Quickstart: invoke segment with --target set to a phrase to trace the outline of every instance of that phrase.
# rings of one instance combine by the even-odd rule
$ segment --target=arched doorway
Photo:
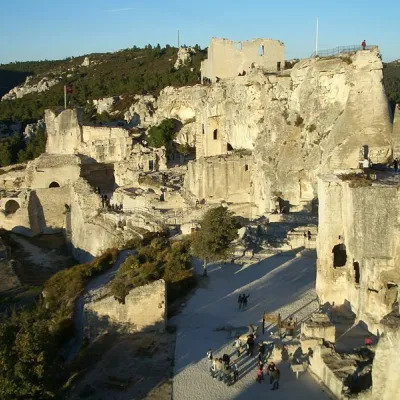
[[[59,183],[55,181],[54,181],[50,183],[49,188],[56,188],[60,187]]]
[[[12,214],[16,212],[20,207],[19,203],[17,201],[10,199],[12,200],[8,200],[5,205],[5,210],[6,214]]]

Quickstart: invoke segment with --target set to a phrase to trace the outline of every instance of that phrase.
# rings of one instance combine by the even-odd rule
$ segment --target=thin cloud
[[[129,11],[136,10],[136,8],[134,7],[127,7],[125,8],[120,8],[104,10],[103,12],[116,12]]]

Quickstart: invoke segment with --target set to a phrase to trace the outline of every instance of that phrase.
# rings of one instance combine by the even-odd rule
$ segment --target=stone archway
[[[8,200],[5,205],[5,211],[7,215],[10,214],[14,214],[20,207],[19,203],[17,201],[10,199],[12,200]]]
[[[60,184],[58,182],[54,181],[50,183],[49,188],[56,188],[60,187]]]

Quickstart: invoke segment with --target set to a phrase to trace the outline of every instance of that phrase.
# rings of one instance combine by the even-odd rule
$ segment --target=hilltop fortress
[[[150,96],[138,96],[126,114],[126,118],[133,128],[93,126],[83,126],[79,110],[64,110],[59,115],[48,109],[45,116],[48,137],[46,153],[27,165],[25,175],[19,170],[2,176],[4,190],[17,189],[2,200],[3,215],[1,223],[5,228],[35,234],[55,228],[66,228],[60,221],[42,225],[47,216],[45,206],[41,222],[37,222],[28,210],[32,191],[49,193],[47,202],[53,202],[55,190],[73,191],[77,195],[77,187],[90,191],[100,187],[127,209],[139,208],[142,213],[150,212],[154,216],[150,224],[140,224],[140,228],[154,229],[161,224],[176,225],[195,224],[201,213],[194,205],[203,200],[209,207],[225,200],[236,213],[252,219],[275,211],[277,195],[293,210],[302,210],[317,198],[317,175],[357,167],[363,152],[368,148],[368,157],[376,164],[391,162],[394,139],[392,121],[382,82],[382,64],[375,49],[332,57],[301,60],[291,69],[283,69],[284,47],[281,42],[270,40],[255,40],[237,45],[229,40],[213,39],[209,48],[209,58],[203,65],[203,76],[214,77],[205,71],[220,71],[230,56],[240,61],[240,65],[219,76],[219,83],[179,88],[166,87],[157,99]],[[180,157],[167,153],[166,148],[154,149],[147,146],[143,132],[167,118],[178,120],[181,126],[176,139],[178,143],[196,146],[196,158],[186,163]],[[100,196],[96,196],[91,213],[105,221],[101,211],[95,208],[101,205]],[[21,209],[11,214],[6,199],[13,197]],[[112,243],[98,243],[95,252],[89,251],[92,256],[97,255]],[[70,201],[56,202],[50,208],[59,207],[61,211]],[[155,215],[154,209],[162,215],[161,220]],[[86,202],[89,197],[85,194],[82,201]],[[256,52],[259,46],[265,51]]]
[[[399,109],[395,117],[394,125],[382,82],[382,64],[376,49],[340,54],[334,57],[304,59],[285,70],[284,44],[267,38],[237,43],[224,39],[213,39],[208,50],[208,59],[202,63],[202,85],[180,88],[166,87],[157,98],[139,95],[124,116],[131,128],[82,125],[80,110],[68,109],[59,113],[47,110],[45,116],[48,139],[45,153],[24,167],[6,169],[0,180],[4,193],[1,204],[0,227],[26,235],[34,235],[62,230],[72,247],[75,257],[82,260],[101,254],[107,248],[117,246],[147,230],[158,230],[166,227],[190,234],[208,208],[224,203],[238,215],[250,220],[279,218],[277,212],[304,212],[319,202],[318,264],[317,291],[322,302],[346,304],[371,331],[380,333],[388,329],[394,336],[393,319],[386,319],[395,312],[399,299],[398,287],[400,280],[398,226],[400,211],[398,204],[398,182],[379,174],[366,185],[354,186],[340,176],[358,171],[360,159],[367,158],[377,165],[389,165],[400,148]],[[155,149],[148,146],[145,133],[149,127],[157,125],[168,117],[180,122],[176,142],[196,147],[195,157],[189,160],[164,148]],[[386,339],[381,341],[373,374],[374,390],[384,372],[379,364],[393,345]],[[346,262],[338,268],[333,265],[332,252],[338,241],[346,248]],[[122,205],[122,210],[105,209],[98,190],[111,198],[111,204]],[[400,387],[391,381],[390,388],[383,392],[383,398]]]

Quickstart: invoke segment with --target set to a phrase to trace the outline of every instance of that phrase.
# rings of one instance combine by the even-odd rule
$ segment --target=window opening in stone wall
[[[217,140],[218,136],[218,131],[216,128],[213,132],[213,139],[216,140]]]
[[[333,256],[333,264],[334,268],[338,267],[342,267],[346,265],[347,257],[346,248],[344,244],[340,243],[340,244],[335,245],[332,250]]]
[[[264,45],[260,45],[259,48],[259,54],[260,56],[264,56]]]
[[[246,164],[244,167],[245,171],[248,171],[249,170],[249,166]]]
[[[204,125],[205,124],[202,124],[202,132],[203,136],[205,132]]]
[[[233,151],[233,148],[231,144],[229,143],[227,143],[227,151]]]
[[[359,262],[357,261],[353,261],[353,265],[355,276],[355,283],[357,286],[360,282],[360,269]]]
[[[149,170],[153,171],[154,167],[154,160],[149,160]]]
[[[281,71],[281,62],[277,62],[277,71]]]
[[[392,282],[388,282],[387,285],[387,289],[397,288],[398,286],[396,283]]]
[[[50,183],[49,188],[56,188],[60,187],[60,184],[58,182],[54,181]]]
[[[238,42],[234,43],[234,49],[238,51],[241,51],[242,49],[242,44],[241,42]]]
[[[19,203],[17,201],[13,200],[8,200],[5,205],[5,210],[6,214],[12,214],[16,212],[20,207]]]

